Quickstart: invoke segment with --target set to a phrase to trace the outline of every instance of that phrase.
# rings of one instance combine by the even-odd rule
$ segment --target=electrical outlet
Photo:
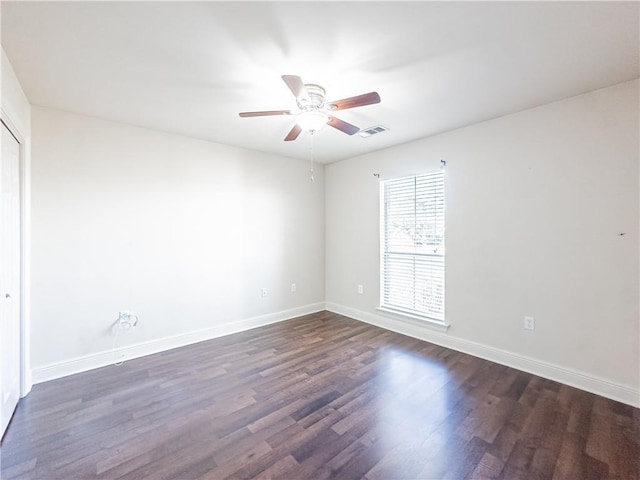
[[[524,328],[528,330],[534,330],[535,328],[535,318],[533,317],[525,316],[524,319]]]
[[[297,287],[295,283],[292,283],[291,286],[291,292],[295,292],[297,291]]]
[[[358,285],[357,288],[358,294],[363,294],[364,292],[363,285]]]
[[[261,297],[264,298],[268,296],[268,292],[266,287],[263,287],[261,290]]]

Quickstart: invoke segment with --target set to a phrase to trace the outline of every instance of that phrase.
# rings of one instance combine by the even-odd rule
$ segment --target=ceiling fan
[[[325,88],[315,84],[304,84],[300,77],[293,75],[283,75],[282,78],[296,98],[298,110],[284,110],[245,112],[238,113],[240,117],[249,117],[283,115],[296,115],[296,123],[284,140],[289,141],[295,140],[303,130],[312,134],[316,132],[326,124],[347,134],[352,135],[358,132],[359,128],[332,115],[330,112],[379,103],[381,98],[377,92],[372,92],[335,101],[325,101]]]

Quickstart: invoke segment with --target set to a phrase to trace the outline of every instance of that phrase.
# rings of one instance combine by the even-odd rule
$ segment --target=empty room
[[[0,476],[3,480],[158,479],[364,479],[369,480],[434,479],[640,479],[640,2],[358,2],[1,1],[0,301]]]

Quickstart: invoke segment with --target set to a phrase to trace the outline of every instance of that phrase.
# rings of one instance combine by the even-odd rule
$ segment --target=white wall
[[[326,287],[329,309],[506,363],[635,404],[640,404],[639,387],[639,153],[638,81],[633,81],[433,137],[329,165],[326,169]],[[381,316],[375,309],[379,302],[379,228],[378,183],[372,174],[379,173],[382,178],[413,174],[438,168],[440,159],[446,159],[446,320],[451,325],[446,334]],[[535,316],[536,331],[523,330],[523,316]],[[364,284],[364,295],[357,295],[356,284]]]
[[[119,345],[143,344],[202,330],[206,333],[188,338],[192,341],[235,330],[228,325],[252,326],[302,313],[308,308],[323,309],[324,296],[324,169],[318,165],[314,183],[310,180],[308,162],[273,156],[39,107],[33,107],[32,220],[33,225],[32,328],[33,363],[38,381],[103,363],[107,356],[91,357],[112,347],[111,326],[120,310],[128,310],[140,316],[139,327],[120,336]],[[260,288],[267,287],[269,296],[261,299]],[[291,293],[290,284],[296,282],[297,292]],[[173,346],[160,342],[157,347]],[[74,364],[65,371],[63,365]]]
[[[21,354],[22,358],[21,373],[21,396],[27,395],[31,388],[30,342],[28,341],[30,333],[30,239],[30,179],[31,135],[31,108],[26,96],[4,51],[1,47],[0,71],[1,82],[0,93],[0,103],[2,119],[19,141],[21,150],[21,218],[22,222],[21,241],[22,256],[21,301]]]
[[[26,137],[30,135],[30,105],[13,70],[13,69],[3,49],[2,48],[0,69],[1,77],[1,104],[2,110],[20,133]]]

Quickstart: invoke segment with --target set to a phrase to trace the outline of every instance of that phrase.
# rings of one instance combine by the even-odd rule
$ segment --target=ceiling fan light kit
[[[295,140],[303,130],[313,135],[326,124],[349,135],[357,133],[360,129],[355,126],[333,116],[330,112],[379,103],[380,97],[377,92],[373,92],[330,102],[325,101],[326,90],[318,84],[304,84],[300,77],[293,75],[283,75],[282,79],[295,96],[298,110],[282,110],[247,112],[242,112],[238,115],[244,118],[248,117],[282,115],[296,115],[296,123],[284,140],[289,141]]]
[[[328,123],[329,118],[326,114],[321,111],[315,110],[311,110],[309,111],[304,111],[296,116],[296,122],[300,127],[304,131],[308,132],[312,134],[320,130],[324,125]]]

